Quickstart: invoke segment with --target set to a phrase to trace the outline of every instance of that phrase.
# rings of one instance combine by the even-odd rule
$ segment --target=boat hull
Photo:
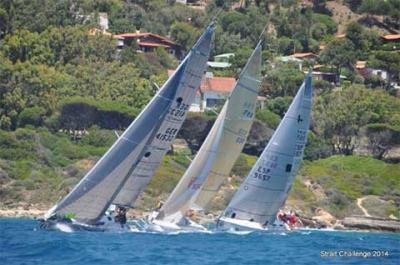
[[[242,220],[230,218],[225,218],[223,217],[218,219],[216,227],[218,231],[237,231],[246,232],[244,231],[250,232],[254,231],[269,232],[282,232],[291,230],[289,226],[287,224],[279,222],[274,223],[273,225],[269,225],[265,226],[259,223],[245,220]]]
[[[199,231],[207,231],[207,229],[203,226],[187,218],[183,217],[178,221],[180,222],[172,222],[167,220],[163,220],[157,219],[156,220],[157,212],[153,212],[152,214],[148,216],[147,220],[145,220],[146,224],[146,226],[145,230],[155,232],[171,232],[186,231],[190,232]]]
[[[131,230],[129,225],[115,222],[113,217],[109,215],[105,215],[96,225],[92,225],[78,222],[74,219],[50,220],[45,220],[43,219],[39,220],[39,228],[47,230],[56,230],[66,232],[86,231],[97,232],[123,232]]]

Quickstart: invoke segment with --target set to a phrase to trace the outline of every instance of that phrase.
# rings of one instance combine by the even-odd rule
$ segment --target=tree
[[[197,38],[198,34],[198,33],[194,27],[187,23],[183,22],[177,22],[172,25],[171,30],[171,38],[175,41],[180,45],[186,49],[189,49],[194,43]]]
[[[332,147],[333,152],[338,154],[351,155],[358,144],[362,127],[372,123],[386,123],[392,126],[400,126],[400,102],[394,97],[390,96],[384,91],[367,89],[362,86],[354,85],[343,89],[331,92],[316,98],[313,111],[313,130],[317,136],[326,139]]]
[[[388,82],[388,86],[390,86],[391,80],[396,79],[394,80],[398,80],[400,71],[400,54],[396,51],[393,52],[389,51],[376,51],[370,62],[372,66],[386,70],[388,73],[389,78]]]
[[[356,22],[351,22],[348,26],[346,30],[346,38],[352,42],[356,50],[361,50],[359,51],[367,52],[371,49],[377,47],[380,43],[380,39],[379,34],[374,31],[365,29],[362,25]]]
[[[400,143],[400,129],[390,125],[386,124],[368,124],[366,130],[366,135],[368,138],[368,146],[374,158],[381,160],[393,146]]]
[[[268,95],[274,97],[281,97],[294,96],[304,79],[304,74],[299,70],[297,65],[293,65],[284,63],[286,64],[275,65],[277,66],[273,69],[269,70],[266,73],[267,78],[264,79],[262,84],[261,91],[264,95]]]
[[[354,46],[349,40],[345,39],[335,39],[328,44],[326,48],[322,51],[321,56],[321,62],[332,65],[336,67],[336,73],[340,75],[342,67],[346,66],[351,68],[355,61],[355,57]]]
[[[33,107],[31,108],[26,108],[19,114],[18,119],[18,125],[19,127],[23,127],[27,125],[32,125],[36,127],[38,127],[42,125],[44,120],[44,117],[46,113],[45,109],[40,107]]]

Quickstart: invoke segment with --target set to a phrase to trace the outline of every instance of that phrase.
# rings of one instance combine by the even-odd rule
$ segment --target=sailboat
[[[73,189],[73,190],[49,210],[42,221],[41,227],[51,229],[63,227],[74,230],[93,230],[97,231],[127,229],[126,225],[117,223],[112,214],[105,213],[112,203],[124,206],[132,206],[135,200],[148,184],[154,172],[176,136],[185,118],[207,66],[207,62],[210,52],[214,34],[214,26],[212,22],[205,31],[174,73],[165,83],[139,115],[94,166]]]
[[[217,222],[217,229],[222,230],[250,231],[259,230],[263,231],[275,229],[274,223],[279,210],[284,204],[287,198],[301,161],[307,138],[310,120],[312,101],[312,78],[309,72],[297,93],[283,118],[266,147],[246,178],[237,191],[227,207],[223,212]]]
[[[188,211],[192,209],[200,210],[212,198],[230,172],[244,145],[254,117],[256,101],[261,82],[261,42],[256,47],[240,75],[234,88],[224,105],[208,135],[194,159],[167,200],[158,212],[153,213],[153,215],[150,219],[150,229],[158,231],[173,230],[205,230],[204,227],[194,222],[185,216]],[[196,201],[199,195],[202,195],[202,204],[197,206]],[[206,195],[202,194],[204,183],[207,183]]]

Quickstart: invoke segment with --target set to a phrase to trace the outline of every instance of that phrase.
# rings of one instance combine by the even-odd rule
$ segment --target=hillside
[[[0,209],[48,208],[71,189],[106,151],[116,139],[114,131],[124,131],[167,78],[167,70],[175,68],[208,23],[215,17],[217,28],[212,56],[233,52],[229,68],[208,68],[217,77],[237,77],[259,38],[263,40],[263,77],[260,95],[267,100],[257,111],[256,118],[242,154],[214,202],[211,212],[216,213],[224,207],[255,161],[283,116],[309,68],[314,76],[314,94],[311,126],[302,166],[286,204],[306,217],[333,221],[354,215],[399,218],[400,192],[399,180],[400,114],[400,38],[396,37],[400,30],[400,7],[397,0],[277,1],[250,1],[220,0],[204,1],[207,5],[200,8],[163,0],[137,1],[73,1],[36,0],[32,1],[1,1],[0,6]],[[150,184],[137,203],[139,211],[150,209],[168,196],[205,138],[216,116],[217,108],[200,113],[190,113],[177,137],[188,146],[181,150],[174,150],[166,156]],[[149,49],[147,41],[122,39],[126,36],[149,36],[168,42]],[[267,30],[260,36],[265,26]]]
[[[368,215],[384,218],[395,217],[400,218],[400,185],[399,180],[400,164],[389,164],[369,157],[355,156],[334,156],[314,161],[305,161],[296,179],[287,202],[287,207],[294,209],[302,215],[310,217],[318,215],[321,209],[331,214],[338,219],[354,215]],[[62,135],[50,135],[45,131],[25,130],[17,130],[15,135],[8,136],[3,133],[2,152],[22,152],[15,143],[10,145],[8,150],[4,148],[5,139],[23,140],[23,151],[29,146],[28,153],[22,153],[24,160],[13,161],[2,159],[1,164],[0,209],[15,209],[19,207],[27,209],[47,209],[69,190],[92,165],[97,158],[105,149],[104,147],[95,147],[89,144],[75,144]],[[190,150],[184,149],[165,157],[149,186],[139,200],[137,206],[138,211],[148,211],[155,207],[160,200],[165,200],[183,174],[189,163]],[[242,154],[236,163],[232,172],[233,177],[226,181],[218,195],[214,200],[212,210],[214,214],[223,209],[252,166],[255,162],[256,157]],[[104,135],[112,136],[112,132],[103,131]]]

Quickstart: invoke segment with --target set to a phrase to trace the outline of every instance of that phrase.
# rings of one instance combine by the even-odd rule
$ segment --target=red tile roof
[[[400,34],[389,34],[391,35],[386,35],[382,36],[383,39],[388,40],[400,40]]]
[[[366,67],[366,61],[356,61],[356,67],[355,65],[356,69],[362,69]]]
[[[297,58],[302,58],[313,57],[317,57],[317,55],[311,52],[308,52],[304,53],[295,53],[291,55],[292,57]]]
[[[235,78],[229,77],[214,77],[210,78],[203,78],[203,79],[201,83],[200,88],[202,92],[209,91],[213,92],[226,93],[230,93],[233,89],[236,81]]]
[[[235,78],[231,77],[204,77],[201,82],[200,89],[203,92],[209,91],[213,92],[222,93],[230,93],[233,89],[236,82]],[[167,72],[169,77],[173,74],[175,70],[168,69]]]
[[[160,35],[148,32],[139,32],[135,33],[124,33],[116,35],[114,36],[125,38],[137,38],[151,36],[155,38],[157,38],[171,45],[177,45],[177,44],[165,37],[160,36]]]
[[[139,47],[140,46],[151,47],[170,47],[170,45],[160,44],[162,43],[146,42],[138,42]]]

